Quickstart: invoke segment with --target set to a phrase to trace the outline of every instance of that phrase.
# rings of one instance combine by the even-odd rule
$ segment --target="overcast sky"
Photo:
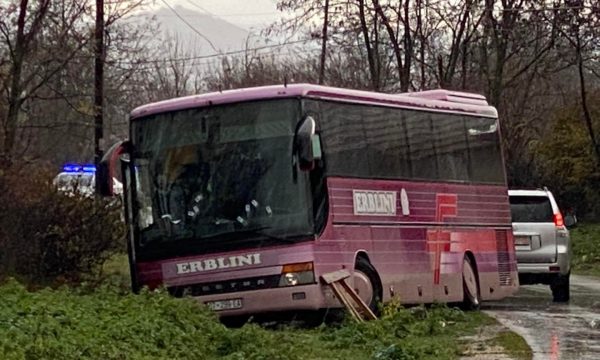
[[[183,6],[196,11],[208,13],[221,18],[229,22],[247,29],[252,28],[262,27],[276,21],[282,14],[276,10],[277,0],[165,0],[170,6]],[[164,7],[163,0],[157,0],[156,7]]]

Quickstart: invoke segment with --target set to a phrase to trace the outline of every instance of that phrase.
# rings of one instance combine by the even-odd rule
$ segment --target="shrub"
[[[120,219],[120,206],[118,201],[84,197],[76,194],[67,195],[56,190],[51,183],[52,173],[45,170],[23,168],[5,170],[0,175],[0,247],[0,275],[12,275],[38,283],[60,280],[78,280],[82,275],[94,273],[105,260],[116,252],[124,250],[124,226]]]
[[[542,179],[541,183],[528,185],[540,186],[545,185],[550,189],[556,197],[560,207],[564,210],[571,208],[576,211],[580,220],[597,221],[600,217],[600,165],[590,141],[589,132],[585,125],[580,119],[580,113],[579,104],[563,108],[559,111],[549,120],[551,128],[540,141],[532,143],[532,148],[535,152],[537,165],[541,171]],[[600,118],[600,107],[594,105],[590,110],[595,118]]]

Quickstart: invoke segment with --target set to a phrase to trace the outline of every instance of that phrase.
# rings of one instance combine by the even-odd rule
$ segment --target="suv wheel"
[[[570,298],[570,273],[565,275],[557,275],[553,282],[550,286],[553,296],[553,302],[568,302]]]

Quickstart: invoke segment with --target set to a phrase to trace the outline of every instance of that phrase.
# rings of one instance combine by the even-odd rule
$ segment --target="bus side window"
[[[410,159],[408,151],[408,142],[405,122],[403,121],[404,113],[400,111],[377,107],[368,107],[363,110],[364,112],[365,132],[368,145],[370,176],[385,179],[410,178],[412,173]]]
[[[469,152],[472,166],[470,170],[471,174],[471,179],[474,182],[489,183],[496,183],[500,184],[504,183],[504,167],[502,163],[501,149],[496,119],[480,118],[466,118],[466,126],[468,138]]]
[[[453,181],[469,181],[469,152],[464,121],[463,117],[445,114],[433,114],[433,125],[435,140],[435,144],[437,163],[440,177]]]
[[[361,107],[356,105],[342,105],[334,103],[323,102],[320,106],[322,110],[320,124],[323,136],[321,138],[323,147],[323,151],[326,157],[327,173],[330,175],[342,175],[354,177],[366,177],[370,176],[367,142],[364,130],[364,126]]]
[[[439,175],[438,176],[437,160],[434,145],[434,135],[432,125],[431,113],[429,113],[406,110],[406,123],[412,168],[412,177],[416,179],[437,179]]]

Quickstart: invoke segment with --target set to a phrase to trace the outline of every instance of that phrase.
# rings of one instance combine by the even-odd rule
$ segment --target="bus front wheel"
[[[370,263],[369,261],[362,257],[358,257],[356,261],[353,277],[355,290],[359,296],[369,307],[375,314],[378,314],[378,304],[381,300],[382,289],[378,274],[375,269]]]
[[[462,273],[463,283],[463,297],[462,308],[466,310],[479,310],[481,300],[480,297],[479,284],[476,271],[475,266],[472,261],[468,256],[465,256],[463,262],[463,269]]]

